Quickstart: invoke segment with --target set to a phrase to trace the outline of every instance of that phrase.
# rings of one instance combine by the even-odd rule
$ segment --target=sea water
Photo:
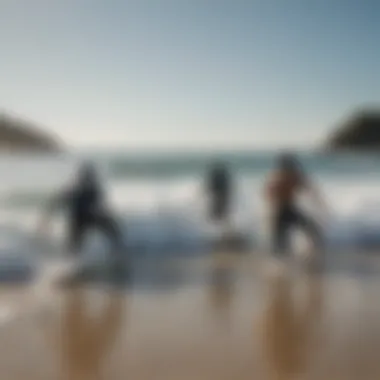
[[[78,163],[84,158],[89,158],[96,163],[107,190],[107,200],[119,223],[129,255],[153,260],[166,255],[181,256],[196,256],[207,252],[218,228],[211,224],[207,215],[207,198],[205,192],[205,179],[210,166],[216,161],[226,162],[232,174],[235,186],[232,213],[233,227],[238,233],[248,237],[252,247],[262,251],[266,249],[267,243],[266,227],[267,223],[265,206],[262,197],[262,190],[266,175],[274,166],[276,152],[236,152],[219,154],[181,153],[143,153],[133,154],[121,151],[108,152],[74,153],[57,157],[21,156],[3,156],[0,163],[0,256],[2,268],[15,268],[21,273],[38,260],[60,257],[65,254],[64,223],[64,214],[58,214],[48,234],[43,236],[36,234],[37,223],[49,198],[73,180]],[[380,157],[375,155],[333,154],[300,153],[300,158],[305,170],[320,188],[329,207],[328,215],[313,214],[322,218],[328,249],[336,251],[377,249],[380,245]],[[84,248],[83,255],[104,257],[108,242],[101,236],[94,233],[89,235]]]

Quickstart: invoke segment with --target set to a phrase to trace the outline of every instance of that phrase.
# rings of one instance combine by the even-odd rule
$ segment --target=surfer
[[[112,244],[112,252],[116,253],[120,249],[121,243],[121,236],[116,222],[105,206],[103,189],[97,175],[96,170],[92,164],[86,163],[80,167],[75,183],[67,190],[62,192],[52,199],[48,206],[46,218],[44,218],[42,226],[46,227],[52,212],[61,207],[66,209],[68,214],[68,247],[71,254],[77,255],[81,248],[86,234],[90,229],[96,229],[105,234]]]
[[[272,246],[275,251],[284,251],[288,249],[288,236],[289,230],[293,227],[298,227],[304,230],[312,241],[315,249],[320,248],[322,244],[322,235],[321,230],[317,222],[312,218],[297,205],[297,197],[304,191],[308,191],[317,203],[319,207],[325,208],[324,202],[316,188],[307,177],[301,168],[296,156],[290,153],[279,155],[276,169],[267,182],[265,189],[265,195],[269,203],[271,211],[271,224]]]
[[[217,237],[214,243],[215,250],[231,248],[237,246],[240,248],[240,238],[233,229],[231,222],[231,212],[232,184],[231,175],[225,164],[218,162],[212,166],[206,179],[206,190],[208,201],[208,216],[216,228]]]
[[[226,167],[220,163],[216,163],[212,168],[209,175],[208,179],[207,190],[209,194],[211,202],[210,213],[211,219],[217,222],[227,222],[229,218],[230,211],[231,195],[231,180],[230,175]]]

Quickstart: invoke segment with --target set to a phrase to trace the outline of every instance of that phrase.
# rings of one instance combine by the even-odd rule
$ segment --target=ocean
[[[72,180],[78,163],[85,158],[96,162],[108,192],[108,201],[120,224],[129,254],[144,257],[159,257],[164,254],[193,256],[207,252],[213,238],[218,232],[218,227],[211,224],[207,217],[207,203],[204,191],[205,176],[211,164],[216,161],[224,161],[232,171],[235,187],[233,209],[233,227],[240,233],[249,237],[253,247],[264,251],[267,246],[266,223],[266,211],[262,201],[262,187],[266,176],[274,164],[276,152],[235,152],[219,154],[182,153],[160,154],[146,153],[130,154],[121,151],[78,153],[52,158],[33,156],[3,156],[0,165],[0,222],[1,254],[2,260],[10,265],[39,258],[64,255],[64,219],[62,214],[57,215],[49,235],[43,237],[36,235],[36,230],[43,207],[51,196]],[[368,250],[380,247],[380,156],[372,155],[299,153],[301,163],[320,188],[330,208],[329,216],[322,216],[328,249],[341,252],[348,250]],[[86,243],[84,255],[104,255],[107,243],[102,237],[94,233]],[[319,210],[310,210],[317,215]]]

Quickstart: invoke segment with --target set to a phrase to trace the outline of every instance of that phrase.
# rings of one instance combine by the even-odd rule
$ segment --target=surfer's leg
[[[96,217],[94,223],[96,228],[98,228],[101,232],[105,234],[110,241],[112,245],[113,254],[119,254],[122,246],[122,235],[118,226],[115,220],[109,215],[104,214]]]
[[[275,253],[283,253],[287,251],[289,247],[288,234],[290,225],[289,223],[288,216],[286,210],[277,210],[272,221],[272,248]]]
[[[295,217],[295,223],[302,229],[303,229],[308,236],[312,241],[314,249],[321,249],[323,244],[322,245],[323,238],[322,240],[322,235],[320,227],[316,221],[311,217],[305,213],[299,210],[294,210]]]
[[[68,247],[69,253],[76,256],[79,255],[80,250],[82,246],[85,234],[87,229],[86,225],[83,221],[79,220],[72,220],[69,222],[68,241]]]

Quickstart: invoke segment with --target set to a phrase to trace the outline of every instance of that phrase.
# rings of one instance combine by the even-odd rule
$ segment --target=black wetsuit
[[[307,214],[300,210],[294,202],[284,202],[277,206],[273,216],[272,235],[272,244],[275,252],[279,252],[287,251],[289,247],[289,233],[292,228],[297,227],[305,231],[305,232],[316,240],[319,235],[319,230],[317,225],[312,218],[310,218]]]
[[[231,186],[230,180],[227,170],[219,168],[214,170],[210,175],[208,188],[211,198],[211,202],[210,213],[213,220],[219,221],[227,218],[230,210]]]
[[[103,197],[102,190],[96,186],[86,185],[78,185],[68,192],[62,197],[62,201],[67,208],[68,214],[68,244],[71,252],[76,253],[81,249],[85,235],[90,229],[94,228],[105,234],[115,248],[120,244],[120,234],[115,221],[103,207]]]

